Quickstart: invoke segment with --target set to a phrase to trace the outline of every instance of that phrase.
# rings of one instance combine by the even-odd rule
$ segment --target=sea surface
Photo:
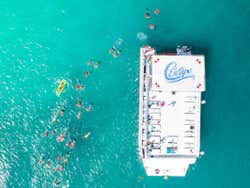
[[[124,1],[114,0],[110,1],[104,0],[34,0],[0,0],[0,187],[15,188],[46,187],[99,188],[236,188],[250,188],[250,119],[250,0],[200,0],[196,1],[186,0],[128,0]],[[194,53],[206,54],[206,78],[207,90],[203,97],[208,103],[202,107],[201,132],[201,150],[206,153],[189,170],[185,178],[169,178],[167,181],[160,177],[147,177],[138,155],[137,145],[138,133],[138,104],[139,48],[148,43],[159,52],[174,51],[177,45],[191,45]],[[59,98],[55,92],[61,79],[67,80],[67,85]],[[109,49],[114,45],[121,51],[120,55],[116,58],[109,54]],[[67,141],[76,139],[75,149],[67,148]],[[69,159],[62,170],[57,173],[55,169],[66,159]],[[100,63],[97,69],[86,63],[91,60]],[[56,138],[65,132],[65,141],[57,143]],[[81,91],[76,90],[76,84],[83,84],[86,88]],[[150,20],[144,17],[147,7],[151,15]],[[156,7],[160,9],[159,16],[152,13]],[[92,112],[86,112],[86,107],[92,103]],[[92,133],[86,140],[81,137],[89,132]],[[148,29],[151,23],[155,24],[155,30]],[[76,104],[80,99],[82,103],[82,110]],[[89,77],[84,76],[84,71],[90,71]],[[64,107],[65,112],[64,116],[59,115]],[[57,117],[56,122],[52,123],[53,117]],[[76,118],[81,111],[81,119]]]

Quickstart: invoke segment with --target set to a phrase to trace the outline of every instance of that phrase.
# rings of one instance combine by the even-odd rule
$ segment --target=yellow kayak
[[[63,79],[60,83],[56,91],[56,95],[59,96],[61,95],[59,94],[61,94],[63,90],[66,85],[67,81],[66,83],[66,80]]]

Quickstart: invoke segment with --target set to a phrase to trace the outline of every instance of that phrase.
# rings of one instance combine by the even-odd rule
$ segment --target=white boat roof
[[[205,60],[203,55],[178,56],[174,55],[152,55],[152,90],[159,91],[199,91],[197,92],[205,91]]]

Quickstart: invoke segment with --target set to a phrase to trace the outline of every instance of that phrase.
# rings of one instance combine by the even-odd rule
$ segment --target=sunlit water
[[[250,50],[248,42],[250,42],[250,1],[214,0],[188,1],[145,1],[139,0],[115,1],[54,1],[42,0],[32,1],[2,0],[0,4],[0,116],[0,187],[53,187],[57,181],[59,187],[181,187],[249,187],[250,155],[248,136],[249,128],[248,116],[250,112],[249,91]],[[186,178],[171,178],[167,181],[159,177],[146,177],[144,170],[138,156],[137,148],[138,114],[138,93],[139,47],[149,43],[159,51],[173,50],[177,44],[190,44],[196,53],[206,54],[207,90],[204,96],[207,102],[202,111],[202,149],[206,153],[188,172]],[[85,105],[93,103],[92,112],[83,111],[80,121],[76,116],[79,110],[76,104],[80,97]],[[60,161],[56,160],[58,156],[64,156],[70,150],[69,160],[62,172],[54,172]],[[60,97],[56,96],[55,91],[61,79],[67,79],[67,85]],[[115,59],[108,52],[113,45],[118,46],[122,51],[119,57]],[[74,151],[66,146],[67,141],[75,138],[77,142]],[[98,69],[86,65],[88,60],[101,61]],[[57,144],[56,139],[62,132],[68,132],[64,142]],[[76,91],[75,86],[79,82],[87,87],[84,91]],[[151,20],[143,18],[147,7],[151,13]],[[157,16],[153,15],[154,8],[159,8],[162,12]],[[53,115],[59,113],[56,123],[51,123]],[[88,139],[83,140],[82,136],[88,132],[92,132]],[[152,31],[148,27],[151,22],[157,27]],[[65,106],[65,115],[61,118],[60,111]],[[84,71],[91,71],[88,79],[84,75]],[[45,157],[43,165],[39,164],[39,158]],[[51,166],[47,167],[46,162],[50,158]],[[49,131],[48,137],[44,136],[45,131]],[[54,129],[56,134],[51,134]]]

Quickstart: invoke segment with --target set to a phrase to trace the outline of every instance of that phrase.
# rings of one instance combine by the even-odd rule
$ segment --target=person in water
[[[70,147],[71,149],[75,149],[76,143],[76,141],[74,139]]]
[[[151,23],[150,25],[149,23],[149,29],[154,30],[155,29],[155,25]]]
[[[76,119],[81,119],[81,116],[82,112],[80,111],[78,112],[76,117],[78,118]]]
[[[56,130],[53,130],[52,133],[54,136],[56,134]]]
[[[61,182],[57,177],[55,181],[54,180],[54,185],[57,186],[59,186]]]
[[[89,71],[85,71],[84,73],[85,77],[89,77],[90,73]]]
[[[160,13],[160,11],[157,7],[154,11],[155,16],[156,15],[159,15]]]
[[[82,107],[82,100],[79,98],[78,98],[76,106],[81,109]]]
[[[54,123],[56,122],[57,118],[57,113],[55,113],[53,117],[51,122]]]
[[[65,107],[63,106],[61,110],[61,116],[64,116],[65,111]]]
[[[84,141],[85,140],[91,135],[91,132],[87,132],[89,133],[86,133],[83,137]]]
[[[116,58],[120,55],[121,51],[122,50],[117,50],[113,55],[114,58]]]
[[[146,12],[144,15],[146,19],[150,19],[151,17],[150,12],[149,14],[149,9],[147,7]]]
[[[47,162],[47,167],[49,168],[51,166],[51,162],[49,158]]]
[[[63,160],[63,164],[67,164],[69,160],[69,157],[65,156],[67,157]]]
[[[90,112],[92,109],[92,104],[89,104],[87,108],[86,109],[87,112]]]
[[[115,47],[113,46],[109,51],[110,54],[113,54],[115,51]]]
[[[73,141],[70,140],[68,141],[67,146],[71,148],[71,149],[75,149],[76,141],[76,139],[71,140]]]
[[[67,164],[69,160],[70,156],[70,152],[68,151],[64,157],[63,164]]]
[[[66,158],[69,158],[70,157],[70,153],[69,150],[66,154]]]
[[[71,140],[69,140],[67,144],[68,147],[72,146],[71,145]]]
[[[62,133],[58,138],[57,136],[57,140],[56,138],[57,142],[63,142],[65,140],[66,132]]]
[[[83,90],[85,88],[84,85],[78,84],[76,86],[77,91],[78,90]]]
[[[93,65],[94,68],[97,69],[99,67],[100,63],[99,61],[97,62]]]
[[[49,131],[47,129],[46,132],[44,134],[45,137],[48,137],[49,133]]]
[[[55,168],[56,173],[57,172],[61,172],[64,168],[64,166],[62,165],[58,166]]]
[[[60,155],[58,155],[57,159],[59,162],[62,158]]]
[[[42,155],[39,160],[39,163],[40,165],[44,163],[45,156],[43,155]]]
[[[92,59],[91,61],[90,59],[87,63],[88,66],[92,65],[93,63]]]

